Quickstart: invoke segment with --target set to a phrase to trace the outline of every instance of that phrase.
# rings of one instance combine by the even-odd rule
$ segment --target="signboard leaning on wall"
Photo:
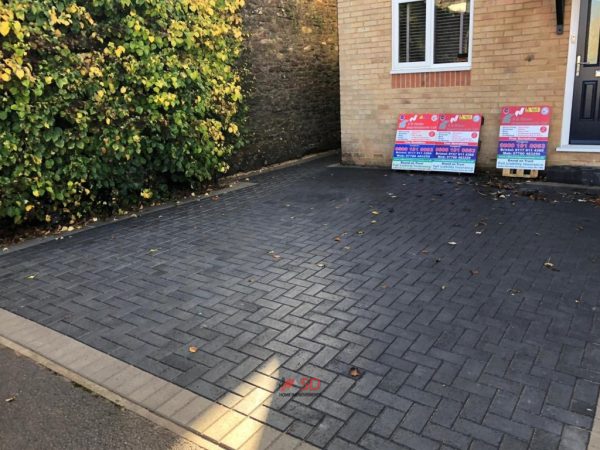
[[[498,149],[497,169],[505,169],[544,170],[545,168],[552,110],[550,106],[506,106],[501,109],[501,120]]]
[[[393,159],[392,170],[410,170],[467,173],[475,173],[475,168],[481,127],[483,120],[480,114],[447,114],[403,114],[399,115]]]

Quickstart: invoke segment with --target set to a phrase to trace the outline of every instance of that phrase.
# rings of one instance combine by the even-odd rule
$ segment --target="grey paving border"
[[[297,159],[287,161],[280,163],[267,166],[260,169],[238,173],[218,179],[219,183],[227,183],[242,179],[267,173],[306,163],[316,160],[340,154],[340,149],[336,149],[307,155]]]
[[[389,168],[381,166],[362,166],[347,164],[338,163],[334,163],[327,166],[329,168],[355,169],[366,170],[377,170],[381,171],[383,170],[390,169]]]
[[[0,308],[0,344],[6,346],[99,395],[209,450],[220,449],[262,450],[267,449],[311,450],[317,448],[266,425],[250,416],[251,410],[246,414],[234,410],[234,404],[228,408],[132,366],[62,334]],[[238,403],[245,402],[243,398]]]
[[[540,181],[537,180],[533,181],[521,181],[520,184],[521,189],[533,190],[532,189],[560,191],[571,192],[577,192],[592,195],[596,195],[600,194],[600,186],[593,186],[574,184]]]
[[[600,450],[600,413],[599,415],[600,407],[600,399],[599,397],[598,405],[596,409],[596,415],[594,419],[593,426],[590,436],[590,440],[588,446],[588,450]]]

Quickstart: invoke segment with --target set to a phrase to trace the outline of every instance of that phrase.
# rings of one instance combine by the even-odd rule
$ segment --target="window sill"
[[[557,148],[557,152],[569,152],[590,153],[600,153],[600,145],[562,145]]]

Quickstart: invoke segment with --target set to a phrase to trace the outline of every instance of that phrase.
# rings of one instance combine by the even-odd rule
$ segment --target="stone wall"
[[[336,0],[247,0],[244,12],[244,25],[246,36],[246,50],[242,61],[246,68],[245,85],[247,96],[248,116],[244,134],[246,141],[244,148],[236,152],[231,161],[232,171],[249,170],[299,157],[316,152],[340,148],[339,79]]]

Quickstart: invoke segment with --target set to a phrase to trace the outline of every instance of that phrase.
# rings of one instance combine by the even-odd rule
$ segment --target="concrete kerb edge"
[[[204,430],[197,429],[196,424],[192,426],[187,422],[183,423],[176,417],[181,408],[179,408],[171,414],[160,412],[160,405],[151,408],[143,401],[120,391],[123,386],[122,381],[112,373],[105,379],[98,377],[92,372],[70,366],[61,355],[45,354],[44,346],[40,343],[39,336],[45,336],[52,339],[59,346],[75,345],[80,348],[72,350],[84,354],[99,351],[77,340],[4,309],[0,307],[0,344],[24,356],[117,405],[129,410],[172,432],[176,435],[209,450],[235,450],[227,444],[204,434]],[[100,370],[113,370],[117,365],[121,367],[121,372],[128,370],[140,372],[138,376],[145,375],[167,384],[180,393],[186,393],[194,397],[193,401],[201,400],[209,405],[197,411],[200,415],[214,407],[223,407],[230,412],[234,410],[146,372],[105,353],[99,352],[104,361]],[[276,443],[290,449],[299,448],[317,450],[315,447],[284,432],[278,430],[263,422],[261,426],[263,431],[277,434]],[[226,437],[236,429],[235,425],[226,431]],[[250,435],[239,445],[245,445],[246,441],[251,440],[254,435]],[[249,415],[245,415],[246,419],[254,420]],[[32,335],[38,338],[31,339]]]
[[[377,170],[382,171],[386,170],[389,171],[393,171],[390,167],[374,165],[368,165],[362,166],[350,164],[336,163],[335,163],[328,166],[326,167],[331,168],[347,169],[370,170]]]
[[[24,346],[5,337],[0,336],[0,344],[62,376],[74,383],[81,386],[95,394],[148,420],[188,441],[207,449],[221,449],[225,448],[205,439],[199,435],[192,431],[179,425],[164,417],[154,413],[141,406],[98,384],[45,357],[34,351]]]
[[[232,175],[223,177],[218,180],[219,183],[223,183],[225,184],[242,179],[264,174],[307,163],[316,160],[340,154],[340,149],[335,149],[308,155],[297,159],[296,159],[264,167],[260,169],[244,172],[237,173]]]
[[[574,184],[551,182],[535,180],[536,181],[521,181],[518,188],[522,191],[531,191],[533,190],[559,192],[564,191],[574,193],[574,192],[591,195],[600,195],[600,186],[593,186]]]

